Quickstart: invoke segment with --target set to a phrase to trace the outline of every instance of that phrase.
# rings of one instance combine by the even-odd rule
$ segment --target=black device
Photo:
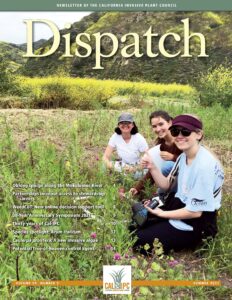
[[[143,205],[141,202],[137,202],[139,203],[135,203],[132,207],[133,215],[133,220],[135,221],[137,225],[141,227],[142,226],[146,223],[148,216],[148,211]],[[152,198],[151,201],[148,206],[149,207],[152,209],[154,209],[159,205],[159,201],[155,198]]]
[[[155,198],[152,198],[151,201],[148,206],[149,207],[152,209],[154,209],[159,205],[159,201]]]

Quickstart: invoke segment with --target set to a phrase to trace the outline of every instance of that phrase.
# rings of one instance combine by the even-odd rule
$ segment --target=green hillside
[[[43,45],[46,41],[46,39],[41,39],[37,41],[36,40],[33,44],[33,48],[35,49],[38,49],[43,46]],[[25,52],[27,47],[27,44],[25,43],[21,44],[10,44],[17,47],[23,51]]]
[[[74,77],[94,77],[102,79],[106,78],[130,80],[141,80],[163,82],[193,83],[200,72],[208,70],[211,67],[225,62],[226,57],[228,62],[232,60],[232,36],[231,32],[232,24],[231,12],[119,12],[107,12],[103,13],[94,13],[84,18],[79,22],[73,24],[71,31],[71,47],[75,52],[76,46],[75,39],[77,34],[83,32],[91,34],[98,32],[110,32],[119,37],[130,32],[135,32],[142,36],[152,25],[152,31],[159,34],[160,36],[168,32],[174,32],[183,37],[183,23],[180,21],[188,17],[190,21],[190,32],[201,32],[206,37],[206,53],[210,56],[207,58],[198,58],[199,48],[199,43],[198,38],[191,38],[190,50],[193,57],[189,58],[178,56],[174,58],[167,58],[161,55],[151,58],[145,55],[139,58],[123,58],[119,50],[112,58],[103,59],[102,64],[105,70],[93,70],[95,63],[94,41],[91,40],[91,45],[93,49],[91,56],[85,58],[81,58],[75,56],[68,58],[62,58],[65,46],[65,40],[61,37],[61,42],[57,51],[53,54],[47,57],[41,58],[30,58],[21,71],[23,75],[30,76],[44,76],[51,75],[61,70]],[[165,47],[170,53],[174,53],[183,48],[183,42],[176,43],[173,38],[168,38],[165,43]],[[105,53],[109,53],[112,45],[109,39],[105,38],[102,45],[101,50]],[[51,39],[44,43],[42,47],[37,50],[37,53],[44,53],[51,47],[52,41]],[[141,39],[140,49],[145,49],[146,38]],[[62,30],[61,35],[69,33],[71,30]],[[157,43],[154,42],[154,51],[157,52]]]
[[[24,64],[26,63],[26,59],[24,58],[23,57],[24,52],[15,45],[0,41],[0,52],[2,57],[4,57],[4,60],[8,62],[8,68],[13,71],[15,71]]]

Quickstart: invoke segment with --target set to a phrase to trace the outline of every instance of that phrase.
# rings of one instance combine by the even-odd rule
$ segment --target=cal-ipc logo
[[[103,266],[103,293],[106,294],[131,294],[131,266],[121,265],[105,265],[107,266]]]

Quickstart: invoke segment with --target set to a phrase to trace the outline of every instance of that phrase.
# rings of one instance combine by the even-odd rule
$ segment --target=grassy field
[[[120,111],[110,110],[79,111],[62,109],[53,110],[15,109],[0,110],[0,122],[1,142],[0,146],[1,190],[0,204],[1,208],[1,242],[0,249],[1,299],[142,299],[231,299],[232,243],[231,239],[232,211],[231,203],[232,193],[232,161],[231,134],[232,109],[225,110],[218,106],[206,109],[194,105],[154,103],[142,109],[129,109],[134,115],[140,131],[152,147],[154,138],[149,126],[148,117],[151,111],[162,108],[167,110],[174,116],[180,113],[195,113],[201,117],[205,125],[205,134],[204,143],[214,150],[224,165],[225,179],[223,202],[219,217],[219,233],[215,240],[205,244],[195,252],[172,253],[168,256],[162,256],[162,250],[158,245],[153,257],[148,259],[131,252],[133,242],[127,229],[130,218],[130,203],[119,199],[118,190],[122,185],[128,190],[134,182],[131,177],[119,177],[115,174],[106,174],[102,166],[101,158],[105,147],[114,129]],[[197,287],[191,288],[175,287],[138,287],[133,289],[132,296],[112,296],[108,298],[102,294],[102,289],[97,287],[13,287],[9,285],[12,280],[42,279],[59,280],[102,279],[102,264],[131,264],[134,269],[133,279],[141,279],[214,280],[221,279],[223,287]],[[65,244],[70,250],[48,251],[41,250],[27,251],[22,247],[63,248]],[[71,239],[82,239],[82,251],[70,249],[81,244]],[[16,194],[20,192],[25,193],[38,193],[29,197]],[[76,214],[73,218],[58,217],[63,214]],[[27,204],[28,208],[20,209],[13,206]],[[73,183],[78,183],[79,187],[64,186]],[[61,206],[74,206],[74,209],[65,209]],[[44,221],[50,222],[49,226],[42,225]],[[34,183],[36,186],[26,186]]]

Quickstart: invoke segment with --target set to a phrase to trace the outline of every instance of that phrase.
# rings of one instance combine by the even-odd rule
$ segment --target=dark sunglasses
[[[191,135],[192,131],[189,130],[185,128],[171,128],[170,130],[171,134],[173,137],[177,137],[181,132],[182,136],[187,137]]]

